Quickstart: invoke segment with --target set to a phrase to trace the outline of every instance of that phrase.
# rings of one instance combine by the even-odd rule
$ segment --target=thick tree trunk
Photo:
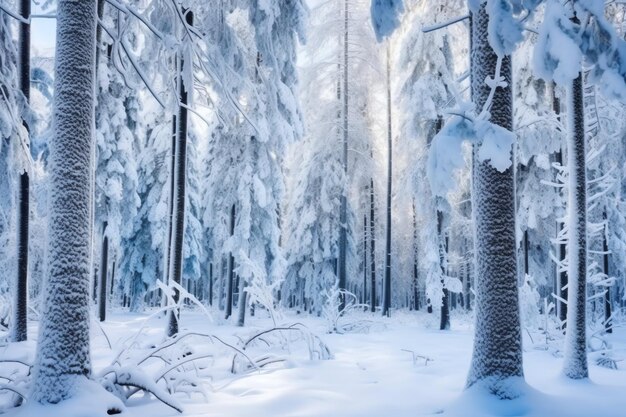
[[[28,281],[28,255],[29,233],[29,175],[26,169],[19,176],[19,195],[18,199],[19,209],[18,215],[17,262],[17,284],[15,288],[15,304],[13,310],[11,338],[13,342],[27,341]],[[19,22],[19,31],[18,55],[19,63],[19,87],[28,104],[30,97],[30,25]],[[20,16],[26,19],[30,19],[31,5],[30,0],[20,0]],[[23,121],[26,131],[29,132],[29,126]]]
[[[586,175],[585,135],[582,74],[581,72],[568,89],[568,146],[567,150],[568,164],[568,205],[567,210],[568,232],[568,299],[567,324],[565,343],[564,366],[564,374],[568,377],[574,379],[588,378],[588,369],[586,343],[586,284],[587,262]]]
[[[107,289],[108,258],[108,245],[107,224],[106,220],[103,224],[101,263],[100,268],[99,291],[99,298],[98,302],[99,310],[99,320],[103,323],[106,319],[106,311]]]
[[[514,171],[512,166],[502,172],[491,166],[489,161],[480,161],[475,147],[473,161],[473,202],[476,245],[475,250],[476,273],[475,284],[476,297],[475,301],[476,313],[475,335],[472,360],[467,382],[467,388],[479,383],[499,398],[513,398],[520,394],[516,391],[514,379],[523,377],[521,333],[518,298],[515,223],[515,190]],[[483,2],[476,11],[472,13],[471,83],[472,97],[478,109],[483,108],[491,89],[485,83],[485,79],[494,75],[498,59],[488,42],[488,14]],[[491,122],[510,130],[512,129],[512,80],[510,55],[502,59],[500,74],[508,85],[496,89],[491,108]]]
[[[74,395],[76,389],[91,373],[89,329],[92,233],[91,207],[92,203],[91,173],[93,160],[95,72],[96,1],[58,0],[57,12],[56,56],[54,89],[55,97],[53,112],[54,139],[50,143],[49,169],[50,175],[48,242],[48,264],[38,342],[31,400],[41,403],[57,403]]]
[[[392,131],[391,108],[390,53],[390,47],[388,42],[386,50],[387,59],[386,66],[387,110],[387,132],[388,150],[387,195],[386,228],[385,272],[384,281],[383,299],[382,312],[383,316],[390,317],[391,299],[391,231],[392,225],[391,221],[392,205]]]
[[[175,197],[174,202],[175,206],[174,217],[172,224],[172,245],[170,261],[170,277],[175,283],[180,284],[182,279],[182,272],[184,237],[185,215],[186,180],[187,139],[188,123],[188,112],[186,106],[189,101],[189,95],[194,87],[185,85],[182,72],[186,69],[183,53],[181,53],[179,59],[179,78],[178,82],[180,103],[177,121],[178,122],[176,152],[176,170],[174,175],[175,187]],[[169,311],[169,320],[167,333],[170,337],[176,335],[179,329],[179,309],[174,309]],[[187,11],[185,17],[188,25],[193,25],[193,15],[192,11]],[[173,300],[176,304],[179,300],[179,290],[174,289]]]

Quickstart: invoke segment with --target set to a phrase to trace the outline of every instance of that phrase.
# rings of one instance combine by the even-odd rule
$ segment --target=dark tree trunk
[[[29,233],[29,175],[26,167],[19,177],[19,212],[18,216],[17,281],[15,298],[16,304],[13,311],[12,334],[11,341],[18,342],[27,340],[28,282],[28,255]],[[30,97],[30,25],[19,22],[19,31],[18,55],[19,63],[19,88],[28,104]],[[20,16],[26,19],[30,19],[31,7],[30,0],[20,0]],[[24,119],[23,123],[28,133],[29,127]]]
[[[98,301],[99,311],[99,320],[103,323],[106,319],[106,311],[107,289],[108,258],[108,248],[107,223],[105,220],[102,229],[102,248],[100,269],[99,290],[99,297]]]
[[[213,262],[209,262],[209,280],[208,297],[208,301],[210,306],[214,305],[213,304],[213,287],[214,283],[213,268]]]
[[[227,319],[231,316],[232,312],[233,301],[234,283],[234,258],[231,252],[228,260],[227,283],[226,294],[225,317]],[[234,234],[236,211],[235,205],[233,204],[231,209],[230,228],[230,233],[232,237]]]
[[[367,272],[367,229],[368,227],[367,216],[365,213],[364,217],[363,240],[363,279],[362,300],[362,304],[367,304],[367,277],[368,279]],[[367,311],[367,306],[365,308]]]
[[[387,192],[386,233],[385,268],[383,299],[382,312],[383,316],[390,317],[391,299],[391,230],[392,226],[391,219],[392,209],[391,205],[392,201],[392,130],[391,111],[390,58],[389,44],[387,44],[387,61],[386,65],[387,97],[387,130],[388,152]]]
[[[375,234],[375,205],[374,182],[372,177],[370,183],[370,221],[369,219],[370,226],[369,230],[370,250],[370,273],[371,277],[370,288],[370,299],[371,307],[370,305],[371,312],[375,312],[376,306],[376,272],[375,249],[375,243],[376,239]]]
[[[605,227],[603,239],[603,271],[607,278],[609,277],[609,259],[608,236],[608,229],[607,214],[604,210],[603,217],[605,223]],[[613,333],[612,327],[611,314],[612,316],[611,307],[611,293],[610,291],[611,287],[607,285],[604,301],[605,329],[607,333]]]
[[[414,246],[413,250],[414,254],[413,269],[413,306],[415,311],[419,310],[419,288],[418,277],[419,279],[418,270],[418,240],[417,219],[416,212],[415,201],[414,199],[412,204],[413,214],[413,244]]]
[[[440,266],[442,275],[447,275],[447,267],[446,265],[447,261],[448,239],[443,231],[444,221],[444,215],[443,211],[439,210],[437,212],[437,227],[439,243],[440,259]],[[440,330],[450,330],[450,297],[449,290],[445,287],[445,283],[442,277],[443,293],[440,320]]]
[[[567,288],[566,288],[568,280],[567,272],[564,268],[560,272],[557,265],[556,280],[556,289],[555,293],[564,300],[567,301]],[[557,299],[557,305],[556,312],[564,330],[566,325],[567,309],[567,304],[564,303]],[[560,101],[556,94],[556,87],[553,83],[552,94],[552,100],[553,110],[560,120]],[[557,259],[562,263],[566,257],[566,243],[557,243]],[[563,157],[562,150],[560,149],[555,155],[555,162],[562,167],[563,164]],[[557,240],[563,229],[564,225],[562,221],[557,221],[556,227],[557,233]]]
[[[171,264],[170,271],[172,281],[180,285],[182,278],[183,248],[184,240],[186,181],[187,137],[188,125],[188,112],[186,106],[188,102],[189,95],[193,89],[192,85],[188,86],[184,84],[184,78],[181,72],[186,69],[183,53],[179,54],[179,66],[178,70],[179,76],[178,84],[180,101],[178,117],[177,142],[176,153],[176,168],[174,178],[176,190],[175,201],[175,212],[174,221],[172,225],[172,254],[170,260]],[[179,329],[179,318],[180,310],[174,309],[169,312],[169,320],[167,333],[170,337],[176,335]],[[193,25],[193,13],[187,10],[185,17],[188,25]],[[175,288],[173,296],[173,301],[177,303],[180,296],[179,291]]]

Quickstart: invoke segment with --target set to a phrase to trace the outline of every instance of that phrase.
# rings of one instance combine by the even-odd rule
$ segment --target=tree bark
[[[343,54],[343,88],[341,92],[343,101],[343,133],[342,131],[344,182],[344,188],[340,200],[340,228],[339,245],[338,268],[338,285],[340,290],[346,290],[347,276],[347,209],[348,167],[348,106],[349,102],[348,97],[348,44],[349,40],[348,31],[349,13],[348,0],[344,0],[344,19]],[[339,311],[345,309],[345,296],[341,293]]]
[[[91,374],[89,334],[92,233],[93,224],[91,217],[92,198],[91,175],[94,149],[94,134],[96,1],[58,0],[53,118],[54,139],[50,144],[49,168],[50,178],[48,240],[48,265],[36,358],[31,400],[44,404],[57,403],[74,395],[76,387],[85,381]]]
[[[392,131],[391,108],[390,51],[390,47],[388,42],[386,49],[387,60],[386,65],[387,111],[387,130],[388,152],[387,192],[386,233],[385,268],[382,315],[390,317],[391,299],[391,231],[392,225],[391,221],[392,205]]]
[[[567,251],[568,255],[568,294],[567,325],[565,341],[564,366],[564,375],[572,379],[582,379],[588,377],[588,369],[586,345],[586,284],[587,262],[586,174],[585,145],[585,135],[582,73],[568,87],[568,107],[569,111],[568,124],[568,205],[567,209],[568,235]]]
[[[106,311],[107,289],[108,258],[108,247],[107,224],[106,220],[103,224],[101,264],[100,267],[99,292],[99,298],[98,302],[99,308],[99,320],[103,323],[106,319]]]
[[[556,289],[555,293],[563,300],[567,301],[567,287],[568,279],[566,270],[559,271],[557,265],[556,280]],[[557,304],[556,312],[560,321],[562,324],[561,328],[564,330],[566,326],[567,308],[567,304],[557,300],[556,306]],[[553,110],[560,120],[560,101],[556,94],[556,87],[553,83],[552,90]],[[559,262],[563,262],[566,258],[566,243],[557,243],[557,255]],[[555,155],[555,162],[561,166],[563,165],[563,159],[562,150],[560,149]],[[557,229],[557,240],[564,227],[563,222],[557,221],[556,227]]]
[[[609,274],[609,259],[608,236],[608,228],[607,215],[606,210],[603,213],[603,217],[605,224],[605,228],[603,238],[603,271],[608,280]],[[610,293],[611,286],[607,286],[604,301],[604,314],[605,318],[604,323],[605,329],[607,333],[613,333],[611,317],[612,314],[611,309],[611,291]]]
[[[29,174],[25,167],[19,176],[19,212],[18,216],[17,279],[15,298],[15,305],[13,310],[11,340],[15,342],[27,341],[28,281],[28,257],[29,235]],[[28,104],[30,97],[30,24],[19,22],[19,29],[18,55],[19,63],[19,88]],[[31,7],[30,0],[20,0],[20,16],[25,19],[30,19]],[[23,119],[23,124],[29,134],[29,126]]]
[[[227,319],[231,316],[232,312],[234,285],[234,258],[231,251],[229,255],[228,263],[227,280],[226,298],[225,313],[225,318]],[[234,234],[236,211],[235,205],[233,203],[231,210],[230,229],[230,233],[232,237]]]
[[[178,123],[176,153],[176,169],[174,177],[175,185],[175,209],[172,227],[172,247],[170,261],[170,277],[175,283],[180,284],[182,279],[182,272],[184,237],[185,215],[186,180],[187,139],[188,123],[188,112],[186,106],[189,101],[189,96],[192,92],[193,86],[185,84],[182,72],[186,68],[183,53],[179,54],[179,78],[178,82],[180,103],[177,119]],[[169,320],[167,333],[170,337],[176,335],[179,329],[179,309],[174,309],[169,311]],[[193,25],[193,12],[184,10],[187,25]],[[175,288],[172,300],[177,304],[180,296],[179,291]]]
[[[370,299],[371,307],[370,305],[371,312],[375,312],[376,306],[376,272],[375,249],[375,243],[376,239],[375,232],[375,205],[374,182],[372,177],[370,183],[370,226],[369,230],[370,246]]]
[[[471,387],[478,383],[502,400],[518,397],[514,381],[518,378],[523,378],[521,333],[517,279],[517,269],[515,225],[515,186],[513,165],[501,173],[487,161],[480,161],[475,146],[473,160],[473,195],[474,223],[476,244],[475,251],[476,272],[475,285],[476,297],[475,301],[476,315],[474,346],[470,370],[466,387]],[[477,109],[481,109],[489,96],[490,88],[485,83],[485,79],[494,75],[498,58],[488,42],[488,29],[489,17],[484,2],[472,13],[471,70],[471,94]],[[502,58],[500,74],[507,83],[507,87],[498,87],[493,98],[491,109],[491,122],[509,130],[512,130],[512,77],[510,55]]]

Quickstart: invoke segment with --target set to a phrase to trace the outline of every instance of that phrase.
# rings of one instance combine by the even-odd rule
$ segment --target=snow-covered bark
[[[497,169],[488,161],[481,160],[476,148],[474,154],[473,179],[473,203],[475,227],[476,297],[476,316],[473,355],[467,382],[468,387],[478,384],[485,386],[490,392],[501,398],[512,398],[518,396],[514,384],[515,377],[523,377],[521,331],[518,298],[515,223],[515,194],[514,171],[512,165],[502,171]],[[498,57],[490,45],[488,39],[489,18],[484,3],[472,12],[471,74],[472,80],[472,98],[478,108],[482,108],[492,91],[484,81],[495,73]],[[490,121],[508,130],[512,130],[512,116],[511,61],[510,56],[503,56],[499,73],[507,83],[506,87],[499,87],[493,96]]]
[[[50,146],[50,184],[48,244],[48,269],[37,350],[32,400],[42,403],[57,403],[72,396],[78,387],[91,374],[89,335],[89,294],[91,265],[92,227],[90,214],[92,202],[90,181],[92,168],[94,126],[96,1],[58,0],[57,21],[55,79],[55,98],[53,115],[55,136]]]
[[[183,267],[183,251],[185,227],[185,210],[187,179],[187,153],[188,131],[188,113],[187,106],[190,102],[194,87],[189,83],[192,78],[192,57],[183,49],[179,54],[177,67],[179,98],[180,102],[176,122],[176,133],[175,164],[174,171],[170,173],[175,188],[171,203],[173,207],[171,242],[169,261],[169,280],[178,284],[182,283]],[[178,333],[180,310],[170,310],[167,331],[168,336],[173,336]],[[192,11],[186,11],[185,18],[186,23],[189,27],[193,27],[193,15]],[[175,288],[173,302],[179,302],[179,291]]]
[[[12,324],[12,341],[23,341],[27,339],[28,283],[28,272],[30,197],[30,182],[28,168],[24,167],[19,174],[19,190],[18,201],[19,207],[17,221],[18,236],[17,261],[17,269],[18,273]],[[30,25],[22,22],[19,25],[18,53],[19,59],[19,87],[25,101],[25,106],[29,104],[30,90]],[[19,4],[20,16],[26,19],[30,18],[31,0],[21,0]],[[28,131],[27,112],[24,108],[24,125]]]
[[[587,186],[586,177],[585,129],[583,99],[583,78],[581,73],[571,84],[567,91],[568,101],[567,167],[568,175],[567,231],[568,235],[567,253],[568,257],[568,298],[567,323],[563,371],[566,376],[573,379],[588,378],[586,332],[587,237],[587,209],[586,190]]]

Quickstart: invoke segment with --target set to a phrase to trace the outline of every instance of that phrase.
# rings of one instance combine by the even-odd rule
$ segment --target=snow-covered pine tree
[[[449,218],[451,213],[449,205],[440,197],[435,197],[425,180],[428,150],[432,138],[439,130],[443,112],[455,104],[456,90],[450,38],[446,30],[464,30],[457,27],[426,33],[422,31],[426,19],[429,24],[436,24],[452,15],[463,12],[463,5],[458,2],[446,2],[440,1],[433,5],[418,3],[406,5],[408,12],[403,18],[405,28],[399,34],[402,44],[398,61],[400,76],[399,102],[403,110],[400,128],[400,155],[404,155],[401,171],[403,187],[408,189],[406,195],[410,201],[414,198],[419,199],[420,204],[416,205],[416,223],[420,223],[418,228],[419,268],[426,280],[420,285],[424,287],[427,303],[442,312],[442,328],[449,327],[446,282],[451,280],[445,278],[447,258],[445,247],[445,237],[448,233]],[[411,255],[410,264],[416,263]],[[462,37],[464,32],[459,32],[458,37]]]
[[[133,223],[138,211],[140,200],[137,193],[138,179],[136,159],[140,148],[139,140],[136,134],[137,122],[138,93],[130,89],[114,64],[111,54],[113,49],[113,40],[106,36],[101,42],[97,72],[96,141],[95,199],[95,228],[102,240],[102,247],[99,264],[98,295],[101,321],[105,319],[108,294],[109,263],[113,263],[116,258],[122,259],[126,251],[121,242],[126,241],[133,229]],[[108,27],[124,23],[118,22],[116,18],[107,12],[102,19]]]

